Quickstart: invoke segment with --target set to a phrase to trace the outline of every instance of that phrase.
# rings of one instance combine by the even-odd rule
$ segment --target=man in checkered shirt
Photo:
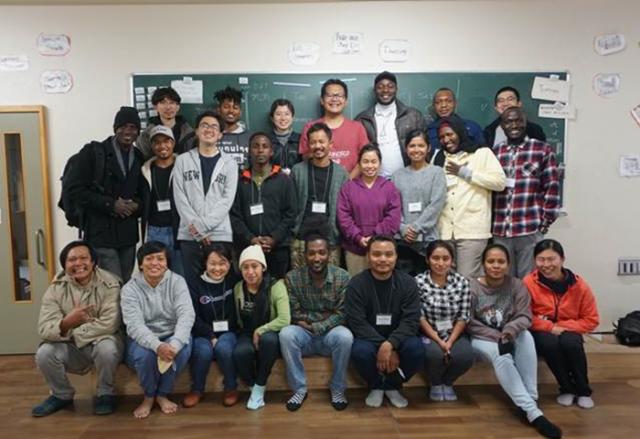
[[[526,116],[520,107],[510,107],[501,114],[500,124],[506,135],[507,141],[494,146],[494,152],[502,166],[507,178],[505,190],[494,194],[493,207],[493,225],[492,230],[494,241],[503,245],[509,250],[511,258],[511,274],[521,279],[533,269],[533,247],[541,239],[558,216],[560,200],[559,193],[559,179],[555,154],[552,146],[542,141],[526,136]]]

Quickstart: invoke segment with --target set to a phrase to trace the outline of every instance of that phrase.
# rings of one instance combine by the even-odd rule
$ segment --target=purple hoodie
[[[360,177],[346,182],[340,190],[337,206],[337,222],[344,238],[342,244],[344,249],[358,255],[366,254],[366,249],[360,246],[359,241],[364,237],[377,234],[392,236],[399,230],[401,218],[402,206],[400,194],[393,182],[379,176],[371,188],[367,187]]]

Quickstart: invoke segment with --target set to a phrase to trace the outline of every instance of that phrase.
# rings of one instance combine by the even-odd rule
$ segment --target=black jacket
[[[525,132],[526,132],[526,136],[546,142],[546,136],[541,126],[532,122],[527,121]],[[492,148],[495,140],[495,134],[496,130],[500,123],[500,118],[498,117],[490,124],[484,128],[484,136],[487,142],[488,147]]]
[[[189,288],[195,312],[195,319],[192,331],[193,336],[198,337],[204,337],[210,339],[215,336],[218,337],[223,333],[214,333],[213,328],[213,322],[217,320],[219,321],[226,320],[229,326],[229,332],[235,332],[237,328],[237,315],[234,300],[234,294],[233,290],[235,285],[238,280],[234,273],[230,272],[225,279],[222,284],[214,284],[207,282],[200,277]]]
[[[280,166],[273,164],[271,174],[267,176],[259,188],[253,180],[250,168],[242,172],[238,181],[238,186],[235,199],[230,213],[230,217],[234,235],[234,240],[243,248],[250,244],[251,240],[257,236],[271,236],[275,241],[276,247],[287,246],[290,242],[297,211],[295,189],[292,180],[282,172]],[[251,205],[262,203],[264,210],[263,214],[251,215]]]
[[[140,194],[142,202],[141,207],[141,223],[142,241],[145,240],[148,223],[151,212],[151,203],[153,198],[151,193],[152,187],[151,169],[154,159],[151,159],[144,163],[141,169],[140,179],[139,183],[140,187]],[[170,177],[168,194],[171,205],[171,225],[173,232],[174,241],[177,245],[177,235],[180,218],[174,201],[172,180]]]
[[[127,176],[122,173],[113,145],[113,135],[101,142],[105,158],[103,178],[103,182],[94,182],[94,178],[96,162],[93,146],[87,143],[78,154],[78,184],[74,189],[73,195],[84,209],[85,215],[84,231],[86,240],[95,247],[118,248],[136,245],[139,239],[138,226],[138,219],[140,211],[124,219],[116,216],[114,212],[114,206],[117,198],[131,199],[141,205],[141,196],[139,188],[139,181],[142,162],[142,153],[136,148],[131,148],[130,154],[133,154],[133,162]]]
[[[285,146],[280,144],[276,135],[274,132],[270,133],[270,137],[273,147],[274,152],[272,162],[284,169],[290,169],[298,162],[302,161],[302,157],[299,152],[300,133],[292,132]]]
[[[396,351],[406,338],[417,335],[419,326],[420,306],[418,288],[414,278],[407,274],[396,270],[392,273],[391,281],[392,289],[389,309],[379,309],[386,306],[385,300],[382,305],[376,297],[376,291],[373,277],[369,269],[364,271],[352,278],[347,286],[345,308],[347,322],[355,338],[363,339],[379,344],[388,340],[393,346]],[[381,313],[391,313],[391,325],[376,325],[376,315]]]
[[[425,121],[421,113],[415,108],[406,106],[400,101],[396,99],[397,113],[395,124],[396,131],[398,138],[402,156],[405,166],[410,165],[410,160],[405,151],[405,144],[407,135],[412,131],[418,129],[425,130],[426,126]],[[375,105],[357,115],[355,120],[360,121],[364,127],[370,142],[377,145],[377,130],[375,116]]]

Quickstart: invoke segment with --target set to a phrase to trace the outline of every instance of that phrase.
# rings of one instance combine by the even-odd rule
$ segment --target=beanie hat
[[[141,124],[139,116],[137,111],[134,107],[122,106],[115,116],[114,122],[113,126],[114,132],[119,128],[129,123],[134,124],[137,128],[139,132],[141,128]]]
[[[392,82],[397,85],[397,80],[395,75],[394,74],[387,71],[384,71],[379,74],[376,77],[374,81],[374,86],[379,82],[385,79],[386,79]]]
[[[169,128],[163,125],[157,125],[152,128],[149,133],[150,137],[150,140],[154,140],[152,139],[157,135],[163,135],[171,139],[175,142],[175,138],[172,129]]]
[[[252,245],[245,248],[241,253],[239,259],[239,267],[246,261],[253,260],[258,262],[262,264],[266,270],[267,266],[266,259],[261,246],[256,244],[257,245]]]

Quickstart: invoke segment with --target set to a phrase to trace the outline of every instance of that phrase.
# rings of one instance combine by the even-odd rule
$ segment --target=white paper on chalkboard
[[[623,34],[612,33],[595,37],[594,42],[594,49],[598,54],[603,55],[608,55],[616,53],[621,51],[625,49],[626,45],[625,38]]]
[[[198,104],[203,104],[203,81],[197,80],[193,81],[191,77],[186,77],[181,80],[177,80],[171,81],[171,87],[174,88],[181,98],[181,103]]]
[[[542,118],[569,119],[575,119],[576,115],[576,111],[574,107],[570,105],[561,103],[562,102],[557,102],[553,104],[540,104],[539,107],[538,116]]]
[[[569,82],[567,81],[554,78],[548,78],[535,76],[531,92],[531,97],[534,99],[548,100],[556,102],[557,101],[567,103],[569,102],[570,86]]]
[[[361,53],[363,46],[363,34],[356,32],[335,32],[334,37],[333,54],[350,55]]]
[[[296,65],[315,65],[318,61],[320,57],[320,46],[316,43],[301,42],[299,43],[293,43],[288,50],[288,58],[291,64]]]
[[[388,39],[381,42],[379,46],[379,56],[383,62],[405,62],[408,60],[409,56],[410,45],[408,40],[400,39]]]
[[[37,46],[39,54],[46,56],[64,56],[70,51],[71,45],[71,40],[67,35],[61,34],[48,34],[40,33],[37,38]]]
[[[0,71],[24,71],[28,70],[29,66],[29,61],[27,55],[0,55]]]
[[[620,87],[620,75],[613,73],[600,73],[595,75],[593,81],[593,88],[595,93],[599,96],[604,97],[608,97],[618,92]]]
[[[69,92],[73,86],[73,77],[68,71],[62,70],[46,70],[41,75],[41,85],[42,89],[45,93],[60,94]]]
[[[139,110],[146,110],[146,103],[136,103],[136,109]]]

